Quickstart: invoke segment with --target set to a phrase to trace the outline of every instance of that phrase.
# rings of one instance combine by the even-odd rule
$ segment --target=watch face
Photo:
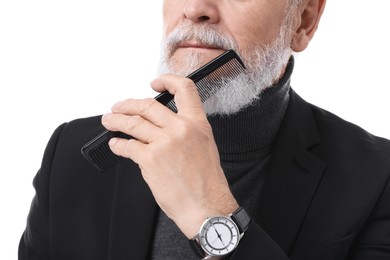
[[[209,254],[215,256],[222,256],[227,254],[231,252],[235,249],[238,244],[240,235],[237,225],[228,217],[220,216],[222,217],[213,217],[207,220],[203,225],[199,235],[199,240],[200,244],[205,251]]]

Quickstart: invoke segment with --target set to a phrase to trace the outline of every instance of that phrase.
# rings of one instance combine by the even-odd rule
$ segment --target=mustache
[[[239,48],[236,40],[232,37],[224,34],[218,30],[215,26],[208,24],[193,24],[189,22],[183,22],[183,23],[175,27],[173,31],[167,36],[163,39],[162,44],[162,50],[166,51],[166,56],[171,57],[177,48],[180,43],[187,41],[194,40],[202,44],[208,45],[216,47],[227,50],[231,49],[239,53]]]

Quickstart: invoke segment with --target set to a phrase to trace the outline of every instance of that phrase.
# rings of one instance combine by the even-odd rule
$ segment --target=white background
[[[31,200],[34,194],[32,180],[39,167],[43,151],[52,132],[61,123],[76,118],[105,113],[117,101],[130,97],[151,97],[156,94],[149,89],[149,82],[155,77],[158,58],[161,30],[161,0],[145,1],[59,0],[0,0],[0,110],[1,114],[0,181],[0,259],[17,259],[17,246],[25,226]],[[303,98],[365,128],[374,134],[390,138],[389,62],[390,2],[386,0],[351,0],[335,1],[329,0],[319,31],[308,49],[296,58],[296,67],[293,77],[292,86]]]

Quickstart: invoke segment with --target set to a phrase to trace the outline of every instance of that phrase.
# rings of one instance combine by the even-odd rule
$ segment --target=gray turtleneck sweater
[[[289,96],[290,80],[294,64],[294,60],[292,56],[284,74],[278,83],[264,90],[256,101],[248,107],[233,115],[227,116],[213,116],[208,118],[213,130],[215,140],[220,154],[221,164],[229,184],[230,188],[238,203],[252,216],[256,216],[257,206],[261,193],[262,188],[266,178],[264,170],[270,158],[274,140],[288,105]],[[194,253],[189,245],[188,240],[175,224],[175,223],[166,216],[164,212],[160,211],[157,222],[151,254],[151,259],[158,260],[177,260],[184,259],[189,260],[198,258]]]

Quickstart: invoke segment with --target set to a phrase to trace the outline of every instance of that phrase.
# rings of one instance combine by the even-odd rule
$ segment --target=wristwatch
[[[240,207],[238,209],[228,216],[215,216],[206,218],[206,219],[201,226],[200,230],[194,238],[189,240],[191,246],[195,253],[202,259],[208,259],[212,257],[222,257],[231,253],[238,245],[240,240],[243,236],[249,225],[251,220],[244,208]]]

